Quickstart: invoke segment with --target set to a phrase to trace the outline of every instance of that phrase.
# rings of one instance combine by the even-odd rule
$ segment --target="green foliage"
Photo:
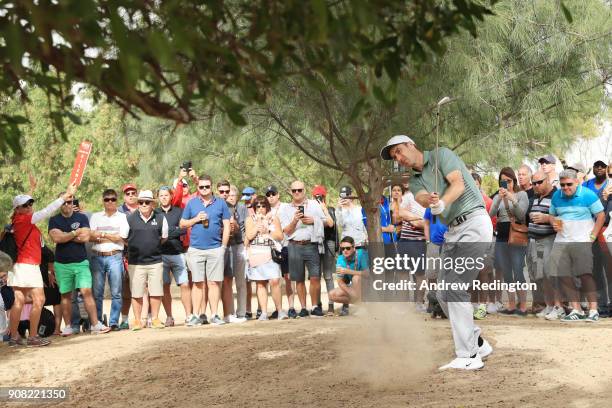
[[[0,96],[6,98],[26,98],[29,87],[40,87],[59,106],[51,115],[55,127],[65,139],[64,118],[73,119],[67,112],[70,90],[75,81],[89,85],[95,90],[96,100],[105,97],[133,115],[142,113],[183,123],[194,121],[203,107],[224,111],[236,125],[245,125],[242,109],[248,105],[265,103],[272,86],[280,79],[293,76],[307,76],[321,84],[319,77],[332,82],[335,75],[350,66],[372,66],[379,75],[384,71],[394,82],[410,61],[423,61],[432,52],[439,53],[444,50],[444,38],[464,28],[475,35],[477,20],[481,20],[491,11],[478,0],[379,0],[363,1],[233,0],[197,1],[175,0],[154,1],[100,0],[2,2],[0,6]],[[19,153],[18,138],[20,134],[18,123],[4,118],[0,123],[0,150]],[[380,98],[379,88],[372,88]]]

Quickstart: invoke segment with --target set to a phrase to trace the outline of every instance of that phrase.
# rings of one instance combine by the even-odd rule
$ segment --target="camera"
[[[317,200],[320,203],[324,202],[323,201],[323,196],[319,194],[317,195],[315,195],[316,202]]]
[[[181,168],[188,171],[189,170],[192,168],[192,162],[190,161],[186,161],[182,163]]]

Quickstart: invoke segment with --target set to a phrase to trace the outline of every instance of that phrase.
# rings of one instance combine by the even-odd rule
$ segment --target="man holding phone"
[[[313,316],[322,317],[323,313],[319,304],[320,282],[320,256],[318,244],[324,240],[324,226],[333,227],[333,221],[327,209],[323,207],[315,200],[307,200],[304,183],[297,180],[290,185],[292,200],[290,205],[282,207],[279,211],[279,216],[284,233],[288,238],[288,262],[291,281],[296,281],[296,289],[302,308],[298,317],[307,317],[311,314],[307,311],[305,276],[305,267],[308,268],[309,275],[311,303],[313,307],[312,312]]]
[[[419,151],[412,139],[404,135],[398,135],[389,139],[379,154],[385,160],[393,160],[406,168],[414,169],[414,174],[410,186],[417,202],[423,206],[431,208],[431,212],[449,226],[442,249],[441,257],[453,260],[482,257],[489,253],[492,242],[492,226],[479,190],[462,160],[448,148],[439,148],[433,151]],[[485,365],[482,360],[492,353],[492,346],[480,336],[480,328],[475,325],[473,319],[473,311],[468,290],[454,290],[452,291],[437,291],[437,297],[451,325],[457,358],[439,369],[452,369],[472,370],[481,368]],[[480,268],[474,267],[454,270],[443,268],[439,271],[438,282],[447,283],[470,283],[479,276]]]

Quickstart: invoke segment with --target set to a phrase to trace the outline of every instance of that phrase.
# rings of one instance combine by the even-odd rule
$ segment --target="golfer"
[[[410,183],[410,188],[420,205],[431,208],[431,213],[448,226],[441,254],[444,261],[443,265],[447,265],[447,257],[453,260],[454,269],[442,269],[438,277],[438,283],[470,283],[477,278],[480,269],[477,262],[470,262],[469,268],[465,260],[471,258],[483,258],[492,244],[492,226],[481,195],[465,165],[460,158],[447,148],[438,148],[434,151],[419,151],[412,139],[403,134],[391,137],[381,151],[381,157],[385,160],[393,160],[402,166],[413,169],[414,173]],[[480,328],[474,324],[469,292],[465,290],[437,291],[437,297],[450,322],[455,345],[456,359],[443,366],[439,370],[452,369],[474,370],[484,367],[483,359],[493,352],[489,343],[480,336]]]

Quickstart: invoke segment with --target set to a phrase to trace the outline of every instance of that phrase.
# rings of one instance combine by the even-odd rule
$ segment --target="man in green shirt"
[[[446,234],[441,254],[444,266],[438,278],[438,284],[466,283],[470,284],[476,279],[492,243],[493,234],[491,221],[486,211],[483,199],[470,173],[460,158],[447,148],[439,148],[434,151],[419,151],[412,139],[404,135],[391,137],[381,151],[381,157],[385,160],[393,160],[402,166],[413,170],[410,188],[417,202],[425,207],[430,207],[433,215],[439,217],[449,228]],[[473,311],[468,290],[464,288],[457,290],[438,290],[437,296],[444,311],[448,317],[451,325],[457,358],[439,369],[461,369],[470,370],[482,368],[484,364],[482,360],[493,352],[490,344],[480,336],[480,328],[475,325],[473,319]],[[455,268],[444,268],[451,263]],[[466,260],[473,259],[468,267]],[[453,263],[447,262],[448,257]]]

